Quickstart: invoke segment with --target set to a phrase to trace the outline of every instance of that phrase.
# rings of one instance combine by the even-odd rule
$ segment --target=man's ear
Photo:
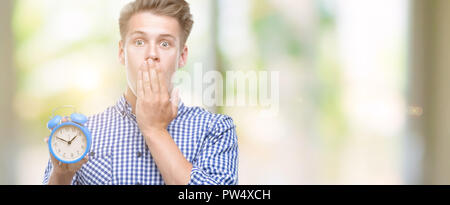
[[[185,66],[187,61],[188,53],[188,48],[185,44],[184,47],[180,55],[179,63],[178,64],[178,68],[181,68]]]
[[[122,65],[125,65],[124,49],[124,45],[122,40],[120,40],[119,43],[119,49],[118,56],[119,60]]]

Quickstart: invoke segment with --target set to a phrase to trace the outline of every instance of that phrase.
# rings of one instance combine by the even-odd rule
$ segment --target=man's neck
[[[134,94],[128,86],[125,94],[125,98],[128,103],[132,108],[132,113],[135,114],[135,110],[137,97]]]

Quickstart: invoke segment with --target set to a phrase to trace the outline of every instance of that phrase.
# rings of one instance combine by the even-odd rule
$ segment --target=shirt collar
[[[124,94],[119,98],[115,106],[116,109],[123,118],[124,118],[127,116],[131,118],[134,122],[136,122],[136,118],[135,114],[132,113],[132,108],[130,104],[127,101]],[[178,106],[177,118],[183,111],[184,111],[185,107],[184,103],[180,100]]]

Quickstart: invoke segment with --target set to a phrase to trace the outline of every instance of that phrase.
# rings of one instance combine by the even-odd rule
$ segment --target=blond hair
[[[182,30],[181,41],[181,45],[184,45],[191,31],[193,24],[192,16],[190,12],[189,4],[184,0],[136,0],[129,3],[122,8],[119,20],[119,24],[120,34],[123,41],[127,33],[128,27],[128,22],[131,17],[135,14],[144,11],[149,11],[156,15],[161,15],[165,16],[174,17],[178,22]]]

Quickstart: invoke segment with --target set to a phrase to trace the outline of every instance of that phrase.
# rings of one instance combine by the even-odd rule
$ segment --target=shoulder
[[[180,115],[179,120],[191,122],[195,122],[197,124],[201,124],[208,130],[209,134],[213,135],[221,135],[219,134],[227,131],[235,132],[235,125],[232,117],[224,114],[219,114],[211,112],[201,107],[196,106],[188,107],[186,106],[182,114]]]
[[[114,106],[109,106],[111,107],[107,107],[104,111],[88,116],[88,120],[86,123],[86,127],[87,127],[91,130],[100,128],[105,126],[103,125],[110,123],[119,117],[119,113],[118,112]]]

